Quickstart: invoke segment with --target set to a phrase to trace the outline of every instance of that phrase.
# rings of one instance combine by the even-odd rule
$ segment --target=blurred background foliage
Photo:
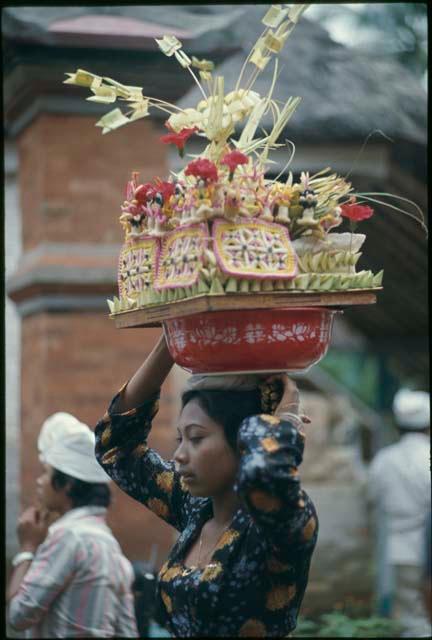
[[[293,637],[310,637],[315,638],[319,637],[336,638],[393,638],[398,637],[399,628],[398,624],[387,618],[373,615],[362,618],[354,618],[341,612],[333,612],[331,613],[322,615],[317,622],[303,618],[300,618]]]
[[[365,350],[344,350],[330,349],[326,356],[319,365],[324,370],[341,383],[352,393],[358,397],[369,406],[379,410],[380,406],[380,364],[377,356],[369,351]]]
[[[385,3],[337,4],[332,5],[324,4],[316,4],[309,8],[307,16],[318,21],[329,30],[334,39],[365,52],[372,50],[369,45],[373,45],[373,55],[391,56],[396,59],[420,78],[425,87],[427,82],[427,63],[428,59],[427,42],[428,38],[427,9],[427,3],[402,3],[391,2]]]

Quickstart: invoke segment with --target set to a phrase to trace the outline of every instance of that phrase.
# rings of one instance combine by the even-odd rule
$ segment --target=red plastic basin
[[[176,363],[192,373],[274,372],[279,371],[302,372],[318,362],[326,353],[329,345],[334,315],[337,311],[322,307],[304,308],[213,311],[195,314],[181,318],[166,320],[163,324],[169,350]]]

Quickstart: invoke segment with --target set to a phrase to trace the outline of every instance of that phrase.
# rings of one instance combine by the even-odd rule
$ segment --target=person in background
[[[108,484],[110,480],[94,459],[95,436],[89,427],[67,413],[59,412],[47,419],[42,426],[38,442],[39,454],[43,470],[37,481],[38,506],[31,507],[24,512],[18,521],[18,536],[21,550],[11,562],[14,568],[7,593],[9,624],[14,631],[27,630],[26,637],[36,638],[105,637],[138,637],[132,595],[133,569],[104,520],[111,497]]]
[[[395,395],[393,403],[393,413],[400,432],[400,438],[398,442],[380,450],[372,461],[369,471],[368,490],[370,500],[375,505],[378,517],[384,520],[386,534],[385,559],[393,576],[393,592],[391,616],[401,624],[401,637],[430,637],[432,629],[425,607],[423,591],[424,579],[424,544],[426,519],[431,509],[430,444],[429,438],[430,422],[430,403],[429,393],[402,389]]]

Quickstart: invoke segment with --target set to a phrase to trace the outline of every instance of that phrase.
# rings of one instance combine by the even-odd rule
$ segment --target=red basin
[[[299,308],[214,311],[195,314],[181,318],[166,320],[163,324],[169,350],[176,363],[192,373],[263,372],[285,371],[290,372],[302,372],[318,362],[326,353],[329,345],[334,314],[338,311],[321,307]]]

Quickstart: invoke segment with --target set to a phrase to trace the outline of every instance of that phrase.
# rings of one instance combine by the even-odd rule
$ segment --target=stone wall
[[[357,438],[358,426],[357,418],[346,396],[327,396],[311,392],[301,392],[303,410],[313,421],[305,427],[306,435],[305,457],[299,473],[303,486],[314,502],[319,517],[319,535],[311,566],[310,579],[302,610],[303,615],[320,612],[327,612],[343,603],[370,601],[373,590],[372,559],[372,542],[368,536],[365,491],[365,471]]]

